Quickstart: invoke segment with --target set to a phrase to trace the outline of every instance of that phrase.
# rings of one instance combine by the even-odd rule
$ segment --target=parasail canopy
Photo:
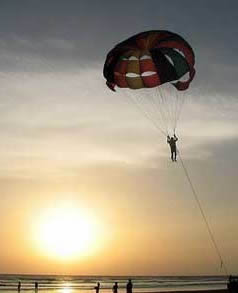
[[[185,98],[181,91],[187,90],[195,75],[195,58],[193,50],[189,44],[179,35],[165,30],[154,30],[143,32],[133,36],[126,40],[116,45],[107,55],[103,72],[108,87],[114,91],[116,86],[122,90],[130,99],[159,130],[165,135],[170,134],[175,131],[177,124]]]
[[[172,32],[161,30],[154,30],[140,33],[118,44],[108,53],[104,67],[104,76],[110,89],[114,90],[115,86],[122,88],[126,88],[135,89],[156,87],[168,82],[173,82],[173,85],[179,90],[184,90],[188,88],[190,83],[193,79],[195,74],[194,63],[195,65],[195,59],[193,51],[190,45],[180,36]],[[180,81],[179,79],[185,75],[187,73],[190,75],[186,81]]]

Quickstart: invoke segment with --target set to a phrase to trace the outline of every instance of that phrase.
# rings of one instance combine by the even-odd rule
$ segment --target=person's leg
[[[177,153],[175,149],[174,154],[174,161],[177,161]]]
[[[171,160],[174,161],[174,152],[175,151],[171,150]]]

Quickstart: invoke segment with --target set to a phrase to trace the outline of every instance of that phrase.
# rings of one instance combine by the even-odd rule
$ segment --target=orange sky
[[[237,153],[238,131],[237,110],[237,41],[234,37],[237,24],[237,3],[231,0],[229,5],[211,1],[204,6],[200,1],[193,2],[184,0],[171,4],[167,1],[131,1],[115,6],[113,1],[95,2],[93,6],[91,1],[64,1],[35,2],[24,1],[5,2],[0,12],[0,131],[1,135],[0,154],[0,237],[1,241],[0,260],[0,273],[15,273],[133,275],[167,275],[224,274],[200,213],[180,163],[171,163],[166,139],[154,127],[127,99],[120,91],[114,93],[107,88],[102,73],[106,53],[118,42],[137,32],[162,28],[177,32],[186,38],[195,49],[197,74],[191,87],[178,126],[177,133],[179,137],[178,146],[220,250],[230,272],[238,272],[237,248],[238,244]]]

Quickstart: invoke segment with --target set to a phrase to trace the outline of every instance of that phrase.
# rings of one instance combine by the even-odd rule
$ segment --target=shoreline
[[[155,291],[151,292],[145,291],[141,292],[143,291],[137,292],[140,293],[228,293],[228,289],[207,289],[201,290],[203,289],[196,290],[198,289],[191,290],[192,289],[188,290],[177,290],[161,291]],[[137,293],[136,291],[134,292]]]
[[[133,289],[133,293],[201,293],[227,293],[229,289],[225,288],[221,289],[217,288],[212,289],[214,288],[206,289],[208,288],[202,289],[195,289],[197,288],[191,289],[191,288],[187,290],[186,289],[178,290],[180,289],[164,290],[165,289],[159,290],[150,291],[142,290],[138,290],[138,288]],[[17,292],[17,285],[13,286],[9,286],[9,284],[4,284],[0,283],[0,291],[9,290],[15,289]],[[50,288],[39,287],[36,291],[55,290],[59,290],[64,289],[64,286],[60,287]],[[80,289],[74,286],[70,287],[67,286],[68,289],[83,291],[87,291],[92,292],[90,291],[95,291],[95,289]],[[21,287],[20,291],[24,291],[35,290],[34,286],[25,287]],[[101,287],[99,292],[106,292],[111,290],[111,288],[105,288]],[[120,293],[119,290],[127,292],[125,288],[119,288],[118,291]]]

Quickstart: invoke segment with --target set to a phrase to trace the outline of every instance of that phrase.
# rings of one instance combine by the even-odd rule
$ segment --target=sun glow
[[[66,260],[86,256],[94,252],[99,247],[99,226],[86,212],[81,209],[65,203],[63,205],[47,209],[40,217],[38,226],[36,230],[35,240],[37,240],[37,244],[43,252],[49,256]]]
[[[64,287],[66,288],[61,289],[60,292],[61,293],[71,293],[72,291],[72,289],[70,288]]]

